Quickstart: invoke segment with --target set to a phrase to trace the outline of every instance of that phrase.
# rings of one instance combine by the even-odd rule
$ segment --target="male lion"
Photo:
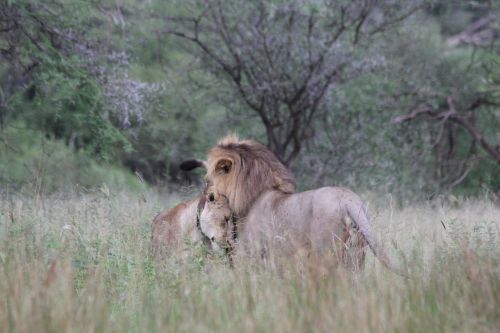
[[[234,231],[232,214],[227,197],[209,189],[205,206],[199,217],[201,231],[210,241],[214,250],[234,247],[236,259],[243,256],[255,257],[273,254],[278,251],[287,255],[306,250],[307,256],[322,260],[334,249],[337,258],[346,268],[359,269],[364,266],[366,245],[370,247],[377,258],[388,268],[404,276],[404,270],[396,268],[380,246],[373,232],[366,208],[359,196],[347,189],[335,187],[325,187],[318,189],[289,195],[276,190],[265,191],[254,203],[243,220],[239,220]]]
[[[207,161],[188,160],[181,164],[181,169],[190,170],[199,167],[205,167],[207,171],[205,178],[207,187],[213,188],[215,192],[225,195],[228,199],[231,210],[240,217],[244,217],[257,198],[264,192],[268,190],[274,190],[284,193],[293,193],[295,189],[295,183],[293,175],[269,149],[263,145],[250,140],[240,140],[236,135],[229,135],[218,142],[216,146],[209,150]]]
[[[236,235],[239,239],[242,232],[243,246],[237,246],[239,252],[245,251],[245,247],[256,245],[260,252],[275,240],[290,235],[291,243],[308,246],[315,252],[323,252],[334,242],[336,247],[353,244],[355,249],[365,249],[363,241],[368,243],[377,257],[387,266],[391,266],[388,257],[378,245],[372,231],[363,203],[357,195],[345,189],[325,188],[301,193],[294,195],[295,182],[291,173],[267,147],[250,140],[240,140],[234,135],[229,135],[218,142],[216,146],[209,151],[207,161],[190,160],[181,164],[182,170],[190,170],[199,167],[205,167],[207,171],[205,176],[206,184],[205,194],[211,203],[219,196],[228,202],[217,207],[225,207],[223,215],[229,212],[236,218]],[[225,219],[210,216],[209,211],[202,213],[205,223],[226,223]],[[356,266],[362,266],[365,252],[363,250],[352,257]],[[204,235],[215,240],[215,245],[219,244],[225,246],[222,240],[228,236],[216,239],[216,234]],[[359,232],[347,227],[349,219],[353,221]],[[257,241],[244,242],[246,238],[253,239]],[[227,230],[219,229],[227,234]]]
[[[170,209],[163,211],[154,218],[152,226],[152,234],[151,238],[152,246],[152,252],[153,256],[158,257],[165,251],[176,252],[186,252],[187,248],[183,246],[187,243],[191,243],[191,245],[202,242],[204,237],[197,225],[197,216],[198,204],[203,197],[199,197],[189,201],[183,202]]]

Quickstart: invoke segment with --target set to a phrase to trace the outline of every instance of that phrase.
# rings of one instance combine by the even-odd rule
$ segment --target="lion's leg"
[[[341,247],[338,253],[340,254],[340,261],[345,268],[350,268],[349,247],[349,241],[351,237],[350,233],[350,229],[349,231],[351,225],[349,220],[348,219],[344,219],[343,224],[343,230],[341,242],[339,242],[340,247]]]
[[[353,230],[353,235],[351,235],[349,245],[349,253],[351,268],[358,271],[364,268],[366,252],[368,244],[362,234],[356,229]]]
[[[344,229],[342,241],[342,253],[341,261],[344,267],[349,270],[354,271],[358,271],[364,268],[365,259],[367,242],[361,233],[350,219],[346,217],[344,223]]]
[[[327,251],[319,251],[309,248],[303,247],[296,252],[294,257],[296,261],[294,262],[298,272],[302,273],[306,272],[306,273],[316,277],[325,277],[330,276],[331,272],[336,270],[339,262],[337,258]]]

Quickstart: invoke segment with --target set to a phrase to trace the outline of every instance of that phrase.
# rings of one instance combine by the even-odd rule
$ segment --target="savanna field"
[[[0,332],[263,332],[343,332],[461,332],[500,333],[500,1],[390,0],[223,0],[0,0]],[[194,227],[196,206],[222,210],[221,220],[200,220],[199,227],[225,227],[221,247],[245,238],[245,229],[230,222],[255,220],[253,225],[282,216],[263,226],[281,233],[246,237],[254,241],[288,245],[284,236],[303,247],[285,256],[261,246],[259,257],[240,261],[215,253],[206,243],[184,240],[180,250],[169,250],[164,257],[153,256],[152,243],[176,243],[190,220]],[[408,278],[392,273],[367,249],[365,268],[355,272],[336,267],[334,251],[368,241],[384,261],[374,238],[399,268],[407,267]],[[335,185],[350,189],[364,199],[377,237],[373,237],[363,206],[351,195],[335,197],[330,191],[287,201],[288,194]],[[205,187],[205,198],[159,218],[152,241],[152,221],[158,213],[199,196]],[[351,220],[348,231],[365,238],[347,239],[347,217]],[[269,191],[274,200],[258,202]],[[216,233],[206,234],[217,247]]]
[[[353,274],[341,268],[324,274],[298,269],[279,270],[253,263],[240,270],[232,270],[224,258],[213,256],[205,246],[186,244],[191,254],[186,260],[181,252],[156,262],[150,255],[151,222],[156,213],[178,202],[188,195],[160,194],[148,189],[141,194],[125,191],[116,192],[103,188],[79,194],[56,193],[48,196],[2,195],[0,203],[0,331],[5,332],[235,332],[498,332],[500,324],[500,209],[486,195],[479,199],[436,200],[400,207],[388,196],[365,195],[375,227],[387,250],[407,262],[411,278],[405,279],[387,270],[369,251],[364,272]]]

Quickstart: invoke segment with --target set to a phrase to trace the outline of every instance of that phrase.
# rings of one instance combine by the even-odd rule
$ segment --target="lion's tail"
[[[377,241],[377,240],[373,231],[371,222],[368,216],[367,210],[364,204],[360,202],[362,204],[356,205],[348,205],[347,210],[349,216],[358,229],[365,239],[376,257],[390,270],[402,276],[407,277],[407,272],[406,268],[401,265],[395,265],[393,261],[390,260],[387,254]]]

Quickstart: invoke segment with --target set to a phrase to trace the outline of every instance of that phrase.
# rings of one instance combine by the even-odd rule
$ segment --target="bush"
[[[16,126],[7,128],[3,134],[3,144],[0,144],[0,176],[1,190],[13,190],[34,191],[38,194],[45,193],[51,193],[57,190],[69,190],[95,188],[103,186],[113,189],[130,189],[137,192],[145,187],[135,176],[125,169],[111,164],[96,162],[86,150],[75,150],[60,140],[51,139],[38,131],[25,128],[20,124]]]

